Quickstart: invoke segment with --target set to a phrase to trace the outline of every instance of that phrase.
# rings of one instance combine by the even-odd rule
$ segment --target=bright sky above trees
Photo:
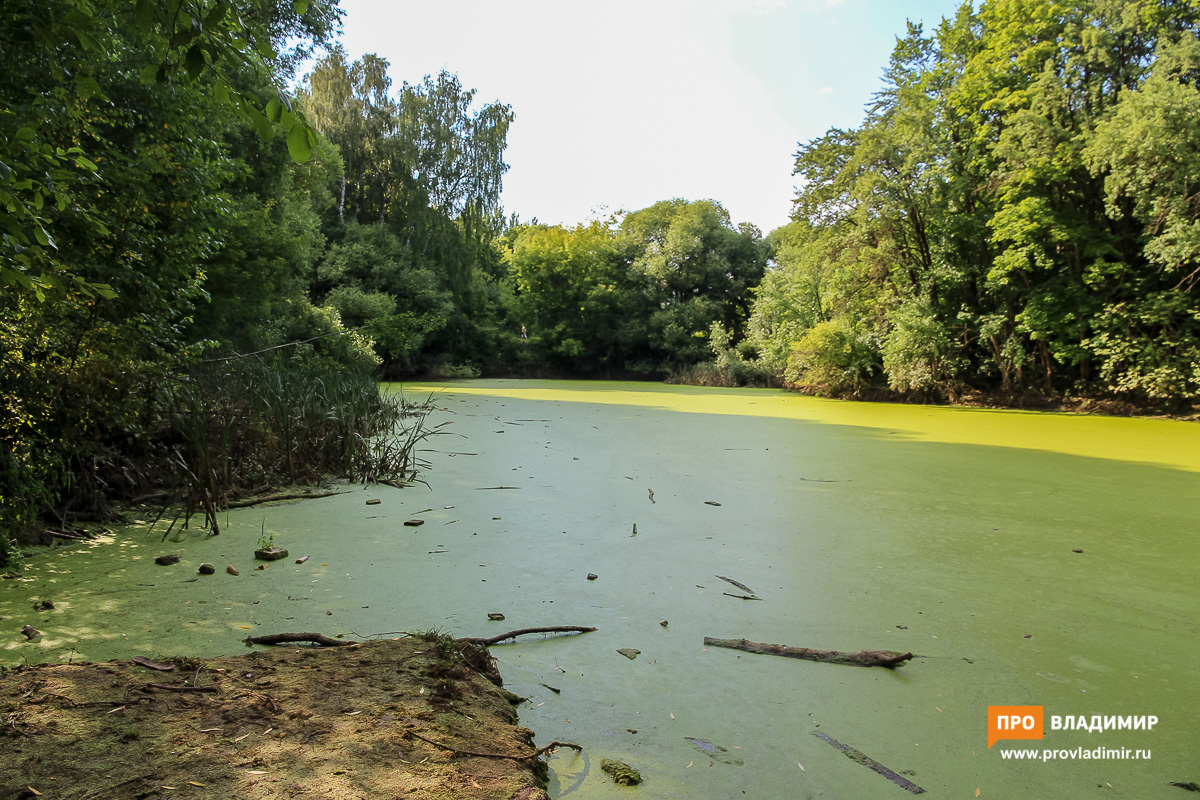
[[[798,142],[818,136],[831,126],[854,127],[862,120],[863,106],[880,87],[880,78],[897,36],[905,34],[905,20],[924,21],[929,29],[959,6],[958,0],[608,0],[603,3],[575,0],[341,0],[346,14],[343,42],[351,58],[374,52],[390,61],[393,80],[414,83],[444,68],[457,74],[465,87],[478,88],[477,101],[510,103],[517,118],[509,133],[504,206],[525,220],[571,224],[621,209],[635,210],[672,197],[719,200],[737,222],[754,222],[766,233],[787,221],[793,190],[791,171]]]

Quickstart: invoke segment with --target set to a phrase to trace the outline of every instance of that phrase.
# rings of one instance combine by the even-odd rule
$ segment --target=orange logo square
[[[988,706],[988,748],[1001,739],[1027,740],[1044,738],[1043,716],[1044,706]]]

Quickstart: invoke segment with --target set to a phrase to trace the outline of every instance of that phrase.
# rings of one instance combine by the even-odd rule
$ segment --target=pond
[[[433,628],[473,637],[540,625],[591,625],[594,634],[540,638],[494,647],[509,689],[529,698],[519,712],[541,741],[576,740],[586,754],[565,750],[553,758],[552,797],[626,797],[600,770],[600,758],[620,759],[642,771],[641,797],[900,797],[905,790],[814,732],[853,748],[934,797],[1073,797],[1104,789],[1129,798],[1178,797],[1170,782],[1197,781],[1200,551],[1200,426],[1172,421],[828,401],[769,390],[716,390],[653,384],[492,380],[390,387],[417,401],[433,393],[442,434],[427,440],[428,488],[356,487],[334,498],[230,512],[219,536],[160,543],[163,527],[131,526],[96,544],[35,558],[21,579],[0,582],[1,661],[126,657],[181,652],[234,654],[247,634],[308,630],[356,637]],[[822,664],[703,646],[706,636],[836,650],[885,649],[915,654],[895,671]],[[988,742],[988,706],[1044,706],[1044,740]],[[1158,717],[1153,730],[1051,730],[1051,717],[1095,717]],[[256,572],[250,551],[260,536],[271,536],[294,557]],[[46,633],[29,644],[15,631],[28,621]],[[167,551],[182,555],[179,567],[158,567],[152,558]],[[217,564],[217,575],[193,577],[200,560]],[[38,599],[55,601],[55,611],[33,613]],[[1002,756],[1036,748],[1037,761]]]

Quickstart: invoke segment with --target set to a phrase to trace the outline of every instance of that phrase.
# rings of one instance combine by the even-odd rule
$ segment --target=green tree
[[[713,323],[720,323],[736,342],[744,337],[754,288],[763,277],[767,255],[759,231],[752,226],[734,227],[726,210],[713,201],[688,202],[676,198],[626,215],[620,225],[619,243],[629,264],[629,277],[652,310],[647,323],[647,359],[642,368],[665,369],[705,361],[711,352],[708,339]]]

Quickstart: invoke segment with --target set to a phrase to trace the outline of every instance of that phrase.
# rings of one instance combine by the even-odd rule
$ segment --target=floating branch
[[[856,749],[841,743],[821,731],[813,731],[812,734],[824,740],[842,752],[848,757],[882,775],[912,794],[923,794],[925,790]]]
[[[743,599],[759,599],[754,591],[744,584],[734,579],[723,576],[717,575],[717,578],[727,582],[736,587],[742,590],[752,597],[744,597]],[[742,597],[738,595],[729,595],[736,597]]]
[[[913,658],[913,653],[899,653],[892,651],[868,650],[853,652],[847,652],[828,650],[818,650],[775,644],[768,644],[752,642],[745,639],[721,639],[710,637],[704,637],[704,645],[727,648],[753,653],[775,655],[819,662],[870,667],[878,667],[894,668]]]

